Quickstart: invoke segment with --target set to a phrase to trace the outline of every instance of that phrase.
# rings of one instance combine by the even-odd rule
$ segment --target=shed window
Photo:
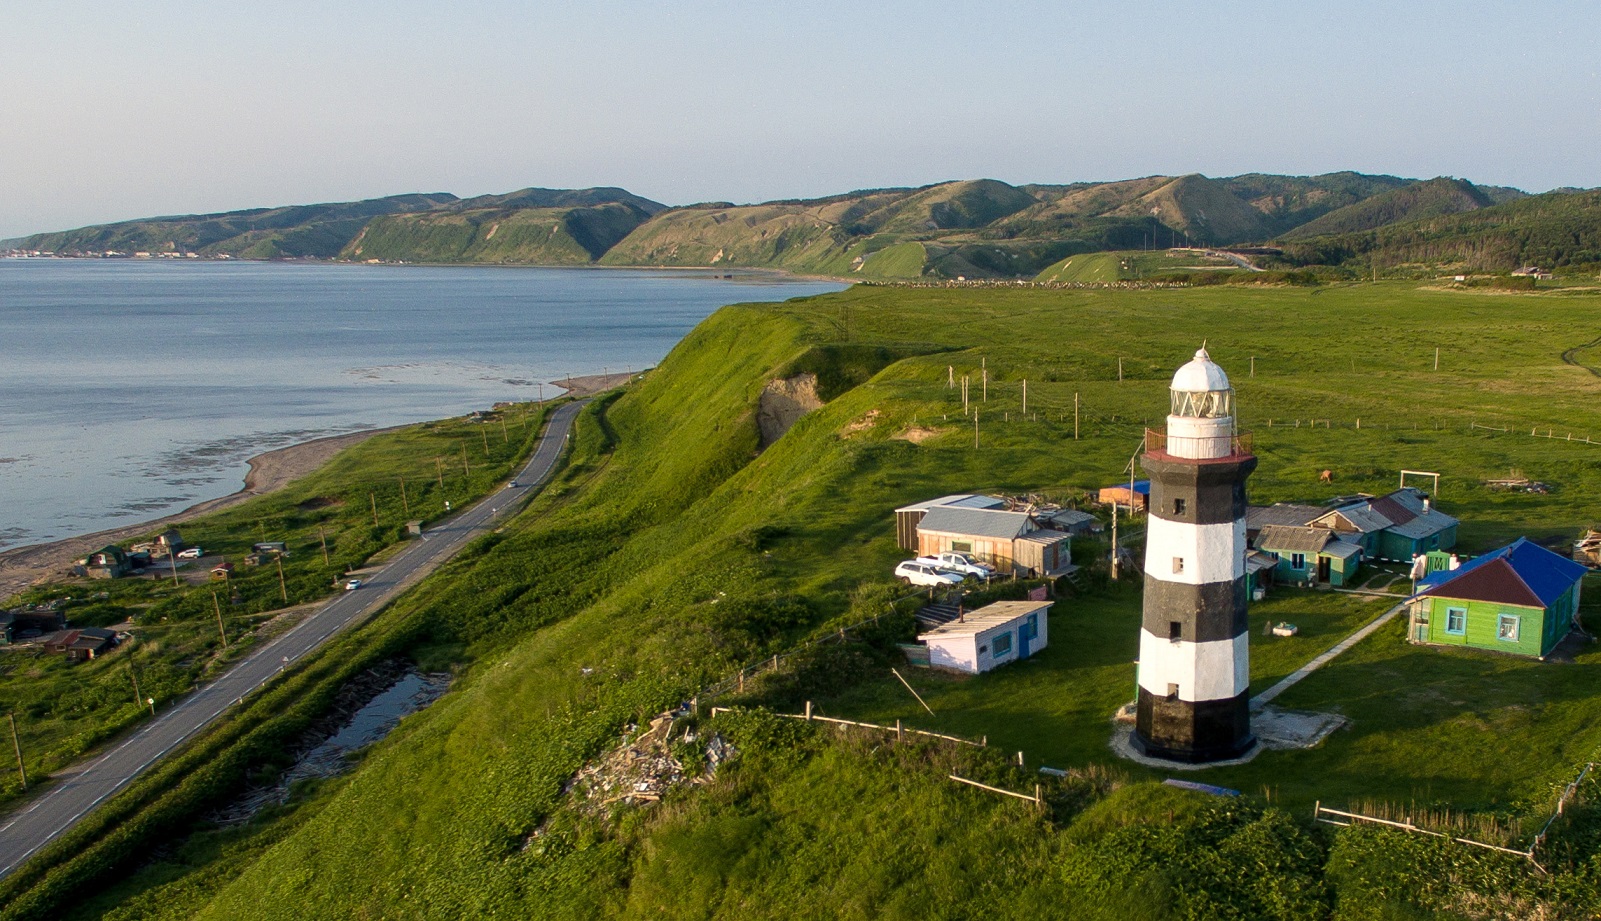
[[[1448,608],[1446,615],[1446,634],[1465,635],[1465,624],[1466,610],[1461,608]]]
[[[1306,568],[1306,559],[1304,553],[1292,553],[1291,558],[1291,568],[1296,569],[1302,569]]]
[[[951,550],[955,552],[968,553],[972,552],[972,543],[969,541],[952,541],[950,547]]]
[[[1030,614],[1027,618],[1026,622],[1023,628],[1024,634],[1028,639],[1033,639],[1038,637],[1038,614]]]
[[[1010,653],[1012,649],[1012,635],[1009,631],[995,636],[992,640],[994,657],[999,657]]]
[[[1519,637],[1520,622],[1521,618],[1517,615],[1501,614],[1498,618],[1498,639],[1510,642],[1517,642]]]

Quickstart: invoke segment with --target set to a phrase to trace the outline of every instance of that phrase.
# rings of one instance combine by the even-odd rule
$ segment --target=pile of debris
[[[614,804],[640,805],[660,801],[669,790],[680,786],[705,784],[713,779],[719,767],[737,755],[736,749],[720,733],[704,736],[691,721],[683,720],[690,712],[687,707],[662,713],[641,733],[636,723],[625,727],[619,745],[588,764],[577,773],[564,790],[578,808],[605,819]],[[686,766],[679,755],[694,752],[701,763]]]
[[[1601,530],[1590,529],[1574,544],[1573,553],[1573,559],[1589,567],[1601,569]]]
[[[1551,484],[1532,480],[1525,476],[1521,470],[1513,469],[1507,478],[1487,479],[1484,484],[1491,490],[1543,495],[1551,493],[1554,488]]]

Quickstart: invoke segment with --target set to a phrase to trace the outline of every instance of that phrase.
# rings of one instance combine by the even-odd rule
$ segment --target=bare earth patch
[[[894,438],[908,441],[916,444],[920,444],[940,434],[938,430],[925,426],[913,424],[908,426],[893,436]]]

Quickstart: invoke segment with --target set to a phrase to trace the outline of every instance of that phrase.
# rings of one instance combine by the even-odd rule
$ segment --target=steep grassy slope
[[[248,258],[309,257],[332,258],[372,217],[428,210],[457,201],[454,195],[440,193],[398,196],[355,202],[248,210],[213,214],[155,218],[24,237],[19,248],[68,254],[114,250],[129,254],[136,252],[195,252],[204,255],[226,254]]]
[[[1385,175],[1369,175],[1346,171],[1312,176],[1283,176],[1267,174],[1244,174],[1219,180],[1233,193],[1263,214],[1271,235],[1280,234],[1332,211],[1411,184],[1414,180]]]
[[[752,740],[753,761],[719,787],[647,814],[624,813],[616,830],[562,822],[564,782],[627,723],[684,699],[704,680],[883,607],[879,587],[896,559],[889,508],[958,489],[1071,494],[1120,476],[1146,421],[1164,412],[1167,378],[1203,337],[1232,372],[1262,464],[1251,485],[1254,501],[1318,498],[1317,471],[1334,468],[1342,491],[1390,489],[1397,467],[1444,468],[1441,503],[1464,518],[1463,541],[1473,550],[1516,532],[1561,536],[1590,520],[1601,471],[1596,446],[1517,435],[1532,424],[1589,431],[1601,383],[1560,356],[1594,315],[1597,296],[1488,296],[1383,285],[1305,290],[1054,291],[860,290],[782,305],[728,308],[707,320],[645,381],[584,417],[569,477],[535,510],[461,564],[415,608],[430,654],[472,662],[456,690],[367,757],[352,779],[291,831],[203,895],[205,918],[681,915],[704,893],[707,918],[778,912],[854,915],[898,912],[919,891],[923,916],[971,916],[983,899],[1023,911],[1032,895],[985,883],[987,867],[1030,866],[1028,878],[1097,917],[1128,910],[1115,893],[1160,892],[1149,917],[1319,917],[1325,882],[1357,909],[1417,899],[1437,907],[1494,875],[1371,877],[1386,857],[1337,838],[1338,875],[1304,832],[1254,810],[1190,824],[1185,804],[1109,799],[1064,841],[1003,799],[972,799],[943,785],[944,757]],[[1589,692],[1601,655],[1589,650],[1549,684],[1546,665],[1397,648],[1387,633],[1306,684],[1297,705],[1357,713],[1358,726],[1311,753],[1264,753],[1241,778],[1295,777],[1295,811],[1315,793],[1406,801],[1438,789],[1471,794],[1474,809],[1533,808],[1555,778],[1601,743],[1601,706]],[[1053,617],[1054,657],[947,689],[954,708],[941,714],[1001,742],[1052,736],[1057,767],[1105,771],[1108,703],[1126,695],[1139,596],[1115,591],[1063,602]],[[767,380],[804,370],[821,374],[830,402],[760,454],[751,410]],[[825,708],[891,706],[873,691],[888,669],[859,648],[794,685]],[[1181,875],[1146,875],[1217,853],[1242,855],[1239,874],[1180,893]],[[947,375],[977,375],[982,361],[990,376],[978,446]],[[1477,483],[1512,466],[1562,487],[1551,496],[1493,493]],[[1335,352],[1304,334],[1308,316],[1341,316],[1345,347]],[[1252,655],[1265,681],[1314,649]],[[1307,625],[1335,630],[1361,612],[1308,610]],[[940,860],[942,854],[975,855],[986,839],[1008,862]],[[1396,715],[1395,687],[1416,680],[1416,707]],[[1251,881],[1296,879],[1269,905]],[[1505,892],[1525,885],[1533,874],[1496,865]],[[1065,850],[1128,827],[1081,861]],[[1285,427],[1285,419],[1316,417],[1333,427]],[[1106,792],[1063,806],[1065,821]],[[1083,409],[1081,439],[1072,438],[1075,394]],[[1021,414],[1021,379],[1028,379],[1031,416]],[[914,720],[915,701],[901,697],[895,712]],[[1445,349],[1440,372],[1430,365],[1434,342]],[[1027,783],[992,766],[996,783]],[[1116,765],[1130,779],[1153,776],[1134,766]],[[907,839],[906,860],[888,842]]]
[[[1321,216],[1283,235],[1284,239],[1291,240],[1324,235],[1362,232],[1400,223],[1417,221],[1475,210],[1493,205],[1492,199],[1467,181],[1447,177],[1439,177],[1380,194]]]
[[[1424,219],[1362,232],[1331,234],[1293,240],[1284,247],[1286,258],[1299,265],[1379,265],[1387,269],[1414,267],[1422,271],[1462,270],[1503,272],[1532,264],[1547,268],[1585,270],[1601,263],[1601,191],[1546,193],[1454,215]]]
[[[512,263],[550,265],[589,264],[600,257],[650,217],[644,210],[624,202],[581,207],[506,207],[446,210],[373,219],[338,255],[342,259],[448,263]]]
[[[1110,212],[1115,215],[1132,217],[1150,215],[1167,227],[1182,232],[1194,242],[1205,244],[1223,244],[1259,239],[1265,235],[1267,224],[1261,213],[1238,198],[1222,182],[1193,174],[1175,179]]]

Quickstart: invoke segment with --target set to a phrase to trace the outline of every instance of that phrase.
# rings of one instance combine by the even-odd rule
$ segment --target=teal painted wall
[[[1293,567],[1291,555],[1289,551],[1274,551],[1269,548],[1263,548],[1270,552],[1276,552],[1281,555],[1275,567],[1275,581],[1294,583],[1306,582],[1316,571],[1317,561],[1322,555],[1306,554],[1305,566],[1298,569]],[[1360,561],[1354,557],[1347,559],[1331,557],[1329,584],[1338,587],[1343,587],[1351,583],[1360,567]]]
[[[1426,599],[1429,607],[1428,643],[1463,646],[1538,657],[1549,651],[1547,617],[1543,609],[1474,601],[1466,601],[1437,597]],[[1520,616],[1519,635],[1516,643],[1498,638],[1499,617],[1502,613]],[[1450,608],[1466,608],[1465,629],[1463,634],[1447,633],[1448,620],[1447,613]],[[1564,628],[1557,638],[1566,633]]]
[[[1457,526],[1453,525],[1438,533],[1418,542],[1387,531],[1378,532],[1380,536],[1377,546],[1377,555],[1389,559],[1407,561],[1416,555],[1433,550],[1447,550],[1455,546]]]

